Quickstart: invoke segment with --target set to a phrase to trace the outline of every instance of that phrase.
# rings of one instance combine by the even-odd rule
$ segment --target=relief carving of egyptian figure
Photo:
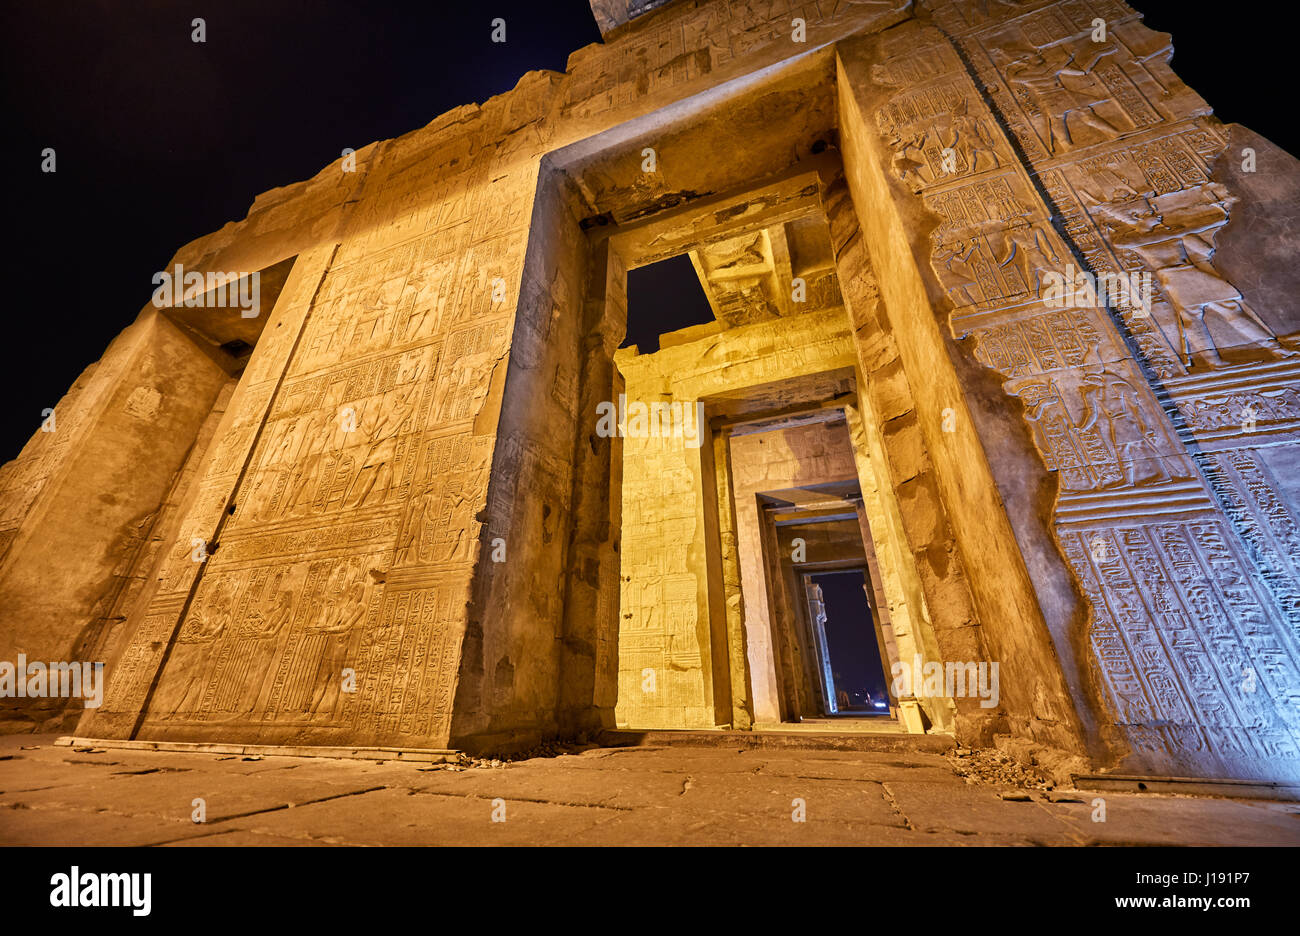
[[[1088,373],[1084,376],[1079,391],[1084,404],[1084,418],[1076,427],[1081,433],[1095,429],[1108,444],[1122,474],[1120,485],[1130,487],[1140,483],[1168,481],[1171,477],[1159,452],[1157,431],[1144,414],[1138,393],[1129,382],[1108,370]]]
[[[353,581],[343,593],[341,603],[336,604],[332,601],[326,601],[319,614],[307,627],[307,631],[328,634],[340,634],[348,632],[364,616],[365,606],[366,586],[364,581]]]
[[[304,643],[315,651],[316,665],[306,684],[312,687],[312,696],[305,709],[311,714],[334,713],[342,686],[343,672],[350,660],[353,630],[365,617],[369,589],[364,580],[350,582],[341,596],[335,596],[327,591],[321,611],[306,627]]]
[[[968,102],[962,99],[951,114],[941,115],[930,126],[915,130],[905,131],[895,126],[884,108],[877,113],[877,121],[893,152],[892,167],[895,174],[916,193],[926,186],[965,175],[997,168],[1001,164],[996,154],[992,136],[983,119],[970,114]]]
[[[888,142],[894,152],[892,163],[893,170],[900,180],[909,185],[914,191],[918,191],[928,180],[920,171],[926,167],[924,159],[924,151],[925,133],[904,136],[896,132]]]
[[[1227,222],[1226,195],[1219,186],[1209,185],[1151,198],[1142,197],[1098,205],[1091,209],[1116,251],[1128,253],[1149,269],[1176,311],[1177,339],[1174,343],[1186,366],[1219,367],[1226,364],[1221,353],[1229,348],[1247,346],[1275,358],[1295,353],[1279,345],[1276,336],[1244,301],[1238,289],[1218,274],[1212,263],[1214,233]]]
[[[974,240],[939,244],[932,258],[932,267],[953,303],[958,308],[974,304],[979,301],[978,279],[970,264],[972,257],[978,254],[978,245]],[[972,287],[976,291],[972,295]]]
[[[1131,122],[1105,86],[1093,73],[1106,57],[1117,53],[1114,43],[1096,43],[1085,39],[1081,44],[1063,43],[1006,61],[1011,55],[1002,51],[997,57],[1007,62],[1002,70],[1015,96],[1024,108],[1050,152],[1107,141],[1131,127]]]
[[[285,433],[278,450],[267,463],[277,465],[291,465],[296,464],[303,450],[322,428],[326,417],[324,413],[314,411],[292,419],[289,429]]]
[[[426,514],[427,519],[419,531],[418,548],[420,560],[424,562],[450,562],[466,558],[470,547],[471,533],[474,523],[473,496],[461,486],[440,492],[437,514]]]
[[[260,588],[260,594],[238,624],[234,645],[218,675],[214,701],[210,705],[212,710],[225,713],[250,713],[256,709],[258,700],[263,691],[267,672],[274,662],[273,645],[292,621],[301,585],[291,568],[276,572],[270,584]]]
[[[418,397],[419,384],[410,384],[396,391],[392,403],[383,397],[373,409],[380,410],[374,420],[362,419],[358,424],[358,431],[366,432],[365,453],[360,462],[360,467],[344,494],[343,506],[350,509],[366,506],[373,497],[381,504],[385,498],[392,481],[392,464],[400,430],[412,412]]]
[[[399,564],[414,563],[426,563],[435,561],[435,547],[440,536],[450,531],[440,529],[438,513],[435,505],[443,496],[443,488],[434,487],[427,490],[419,496],[411,513],[407,535],[399,550],[397,560]]]
[[[245,511],[245,517],[263,517],[272,512],[273,499],[278,491],[281,497],[280,509],[284,510],[298,471],[303,466],[305,454],[311,449],[314,440],[321,432],[327,417],[322,413],[314,411],[280,420],[276,426],[263,461],[252,485]]]
[[[297,462],[297,468],[290,481],[281,504],[281,513],[286,516],[293,514],[305,504],[309,507],[315,499],[316,485],[322,466],[329,457],[337,458],[341,452],[346,435],[343,431],[341,419],[336,419],[334,415],[322,410],[314,413],[304,435]]]
[[[230,622],[235,598],[235,584],[229,577],[223,577],[214,582],[212,591],[194,602],[178,637],[179,642],[192,643],[210,642],[222,633]]]
[[[291,619],[295,605],[295,593],[293,589],[282,585],[283,572],[269,590],[267,596],[249,613],[239,627],[239,637],[260,640],[275,639]]]
[[[236,599],[237,583],[231,576],[223,576],[212,581],[212,590],[197,597],[193,603],[176,639],[176,645],[167,666],[168,697],[175,700],[175,704],[166,707],[173,713],[191,712],[199,708],[212,664],[212,646],[225,632],[232,619]]]
[[[970,173],[978,173],[1000,167],[1000,162],[995,149],[994,136],[983,119],[969,114],[967,102],[963,101],[956,113],[952,116],[946,145],[955,151],[969,167]]]
[[[1062,490],[1072,491],[1094,489],[1117,476],[1113,464],[1095,464],[1096,457],[1106,459],[1106,453],[1098,454],[1086,439],[1081,439],[1055,381],[1050,379],[1033,379],[1018,386],[1014,391],[1025,403],[1024,418],[1032,433],[1037,447],[1048,469],[1060,472]]]
[[[433,300],[435,296],[425,296],[426,288],[437,283],[434,276],[427,270],[418,270],[412,272],[407,279],[399,304],[398,310],[402,332],[399,340],[406,342],[423,336],[427,319],[433,312],[432,330],[438,327],[439,312]]]
[[[1052,238],[1040,227],[1022,221],[994,236],[1003,242],[1004,254],[1000,253],[998,265],[1003,271],[1003,280],[1014,285],[1018,279],[1023,291],[1035,296],[1040,295],[1043,275],[1047,271],[1059,265],[1061,259]]]
[[[364,290],[360,295],[351,338],[353,343],[360,348],[368,348],[382,342],[393,329],[393,318],[402,286],[401,280],[385,280]]]

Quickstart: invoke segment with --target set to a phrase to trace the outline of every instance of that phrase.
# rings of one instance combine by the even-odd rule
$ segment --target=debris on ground
[[[583,753],[599,746],[589,742],[585,737],[581,736],[574,741],[547,741],[529,749],[495,758],[478,758],[459,751],[454,761],[427,765],[418,769],[425,771],[442,770],[456,772],[473,769],[489,769],[502,768],[514,763],[537,758],[549,758]]]
[[[598,746],[582,740],[569,742],[557,741],[548,741],[528,750],[506,756],[507,761],[521,761],[536,758],[547,758],[568,755],[579,754]]]
[[[429,764],[418,769],[422,771],[445,771],[458,772],[473,769],[489,769],[505,767],[504,760],[493,758],[477,758],[469,756],[463,752],[458,752],[454,761]]]
[[[1055,788],[1054,782],[1044,773],[1037,768],[1023,764],[1004,752],[990,748],[979,749],[959,748],[951,754],[946,756],[955,774],[964,778],[968,784],[980,783],[1015,787],[1019,789],[1051,790]]]

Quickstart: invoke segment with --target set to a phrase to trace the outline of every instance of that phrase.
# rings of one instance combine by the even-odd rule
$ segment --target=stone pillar
[[[930,46],[944,37],[914,22],[838,46],[842,145],[847,186],[855,211],[844,215],[846,201],[833,190],[827,195],[842,284],[858,338],[860,364],[872,410],[880,423],[903,520],[916,559],[943,661],[999,663],[999,704],[990,707],[970,698],[956,700],[958,735],[987,743],[994,733],[1011,732],[1068,751],[1081,751],[1081,726],[999,486],[973,412],[989,406],[986,387],[968,379],[969,364],[944,336],[941,293],[930,265],[932,216],[909,183],[899,177],[897,152],[890,147],[894,111],[918,119],[944,104],[975,116],[981,102],[954,51]],[[1003,168],[975,202],[993,213],[1006,212],[1027,181]],[[879,296],[856,285],[869,267],[875,267]],[[895,69],[908,76],[893,86],[892,60],[901,54],[914,56]],[[985,161],[988,173],[1011,162]],[[1014,473],[1019,465],[1000,466],[1003,473]]]
[[[733,497],[731,457],[728,432],[717,431],[712,434],[722,571],[722,595],[724,600],[731,706],[731,726],[737,730],[747,730],[752,727],[754,716],[749,661],[745,651],[744,604],[738,542],[738,526]]]
[[[979,576],[1012,587],[1029,580],[1042,616],[990,615],[977,601],[991,653],[1060,662],[1040,677],[1028,715],[1038,722],[1094,726],[1127,771],[1290,780],[1299,762],[1294,568],[1279,547],[1295,529],[1294,509],[1261,462],[1254,432],[1234,430],[1233,410],[1259,400],[1271,449],[1292,444],[1294,417],[1287,412],[1288,344],[1213,265],[1214,233],[1226,223],[1233,196],[1210,176],[1226,138],[1201,101],[1168,70],[1169,38],[1149,31],[1123,3],[1051,3],[1031,11],[961,2],[928,3],[918,21],[840,48],[841,79],[853,88],[845,114],[846,166],[854,197],[892,206],[877,220],[861,215],[875,261],[917,269],[926,303],[945,325],[950,401],[933,400],[928,435],[932,449],[958,452],[972,427],[989,455],[936,460],[963,556],[1021,554],[1025,573]],[[982,488],[1003,501],[1015,538],[990,534],[967,509]],[[986,464],[996,487],[958,483],[952,464]],[[901,214],[914,233],[904,252],[886,229]],[[886,286],[885,306],[894,321],[908,298]],[[1004,393],[1021,405],[1018,429],[1005,422]],[[1001,681],[1010,702],[1020,678],[1006,667]],[[1063,681],[1078,706],[1072,714],[1057,688]],[[1102,298],[1077,288],[1102,278]],[[1120,293],[1120,273],[1139,290]],[[902,342],[903,356],[926,341]]]
[[[156,514],[230,374],[160,311],[148,306],[58,404],[23,452],[0,471],[0,594],[0,639],[12,664],[20,653],[30,662],[96,663],[85,656],[100,646],[101,628],[145,541],[150,537]],[[69,728],[84,709],[82,699],[9,697],[0,700],[0,731]]]
[[[599,404],[618,401],[613,355],[626,331],[626,273],[616,252],[604,240],[594,248],[583,301],[573,494],[573,520],[564,604],[564,627],[560,674],[560,730],[572,734],[613,725],[618,679],[617,662],[622,440],[616,436],[602,436],[595,431]]]

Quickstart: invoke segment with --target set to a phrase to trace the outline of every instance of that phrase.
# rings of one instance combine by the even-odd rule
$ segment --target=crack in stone
[[[917,831],[910,820],[902,810],[888,784],[884,782],[878,783],[883,791],[883,795],[893,811],[901,818],[904,824],[904,828],[910,831]]]
[[[382,790],[389,788],[385,786],[377,786],[336,794],[296,803],[283,803],[279,805],[216,818],[208,820],[205,824],[210,825],[277,811],[302,807]]]
[[[637,811],[632,807],[603,804],[551,800],[542,798],[511,796],[509,797],[491,797],[501,799],[507,802],[518,802],[592,809],[600,809],[627,812]],[[463,799],[472,799],[488,801],[489,797],[476,793],[469,793],[461,794],[444,791],[422,790],[409,790],[409,795],[420,795],[439,796]]]
[[[227,829],[225,830],[214,830],[202,832],[198,834],[185,836],[150,843],[145,847],[158,847],[181,842],[195,841],[199,839],[210,838],[233,833],[242,830],[234,829]]]

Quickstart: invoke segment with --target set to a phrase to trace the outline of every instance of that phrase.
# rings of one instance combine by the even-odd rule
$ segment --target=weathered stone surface
[[[1292,284],[1300,163],[1243,128],[1223,126],[1168,67],[1173,45],[1119,0],[801,4],[593,2],[606,42],[573,53],[565,73],[529,72],[511,92],[454,111],[255,200],[247,217],[179,249],[171,265],[206,274],[259,272],[263,308],[253,317],[197,303],[204,286],[145,308],[55,407],[56,419],[0,472],[0,660],[105,661],[104,704],[5,692],[0,717],[6,732],[68,727],[95,738],[510,751],[606,728],[747,728],[829,714],[814,615],[792,557],[797,524],[818,562],[862,564],[883,660],[1001,668],[996,700],[946,690],[890,697],[893,730],[944,732],[1125,772],[1277,780],[1300,779],[1300,368]],[[666,337],[654,355],[625,348],[628,270],[691,255],[716,320]],[[625,834],[581,808],[556,822],[571,836]],[[971,823],[941,833],[978,833],[985,806],[954,796]],[[723,813],[754,789],[709,790]],[[875,799],[864,823],[902,833]],[[294,837],[270,827],[239,830],[253,841]],[[391,791],[357,792],[383,808]]]
[[[1106,793],[1106,822],[1095,822],[1094,792],[1023,790],[1014,786],[965,782],[938,754],[688,748],[597,748],[461,771],[421,769],[421,765],[275,756],[253,762],[214,755],[95,749],[78,752],[49,744],[50,736],[0,739],[0,803],[0,844],[231,846],[235,845],[626,844],[1058,845],[1107,843],[1295,845],[1297,804]],[[207,801],[206,822],[192,821],[196,796]],[[1002,794],[1030,796],[1030,802],[1002,799]]]

